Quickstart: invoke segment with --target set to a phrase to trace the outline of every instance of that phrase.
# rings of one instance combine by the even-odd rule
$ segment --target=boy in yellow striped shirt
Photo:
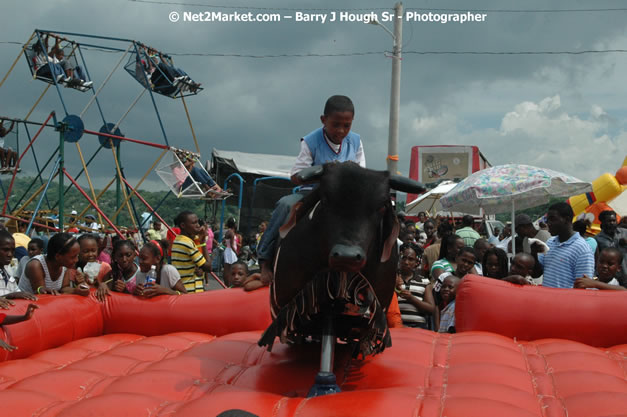
[[[211,272],[211,263],[206,261],[210,257],[207,251],[206,244],[196,246],[193,238],[198,237],[200,242],[206,242],[206,232],[205,228],[200,227],[197,215],[190,211],[183,211],[176,216],[175,221],[175,225],[181,229],[181,233],[175,239],[172,244],[171,259],[171,264],[178,270],[182,281],[188,293],[199,292],[204,292],[204,277],[195,275],[196,267],[206,272]]]

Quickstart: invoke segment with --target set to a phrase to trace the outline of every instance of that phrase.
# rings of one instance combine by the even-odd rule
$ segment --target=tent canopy
[[[257,175],[262,176],[276,176],[288,178],[290,177],[289,173],[295,161],[295,157],[291,156],[264,154],[239,152],[237,151],[225,151],[213,149],[212,154],[212,169],[215,169],[215,164],[223,164],[228,165],[235,171],[240,173]]]
[[[436,212],[442,211],[442,207],[439,201],[440,197],[441,197],[455,187],[456,183],[452,181],[445,181],[431,190],[421,195],[416,199],[406,205],[405,210],[406,213],[412,215],[417,215],[421,212],[426,212],[432,215]]]

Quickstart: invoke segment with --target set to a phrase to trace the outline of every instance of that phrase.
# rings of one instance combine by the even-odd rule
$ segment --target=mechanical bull
[[[394,292],[398,253],[396,246],[399,226],[390,198],[390,189],[415,193],[424,192],[424,187],[415,181],[392,175],[385,171],[367,170],[352,162],[315,166],[301,171],[299,177],[304,183],[319,182],[318,186],[295,205],[289,218],[280,230],[281,240],[274,263],[274,279],[270,286],[272,323],[266,330],[258,343],[270,349],[277,335],[282,342],[297,343],[312,339],[322,341],[321,368],[310,396],[319,395],[339,391],[332,371],[334,349],[336,338],[355,344],[355,356],[379,353],[392,344],[386,318],[386,313]]]

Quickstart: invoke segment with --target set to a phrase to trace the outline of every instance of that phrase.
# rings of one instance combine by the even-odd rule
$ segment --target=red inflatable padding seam
[[[457,290],[455,310],[457,332],[484,331],[528,341],[549,338],[565,339],[584,343],[591,346],[608,347],[627,343],[627,291],[605,291],[574,289],[559,289],[531,286],[521,286],[489,278],[468,275],[462,281]]]
[[[271,322],[269,307],[269,294],[267,288],[251,292],[246,292],[239,288],[176,296],[161,296],[150,299],[145,299],[125,294],[112,294],[103,306],[104,324],[104,334],[129,333],[150,336],[179,332],[198,332],[220,336],[237,332],[265,329]]]

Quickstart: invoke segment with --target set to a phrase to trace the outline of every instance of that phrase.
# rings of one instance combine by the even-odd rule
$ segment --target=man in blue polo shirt
[[[574,214],[570,205],[566,203],[556,203],[549,208],[547,216],[549,231],[553,237],[546,242],[550,250],[545,254],[539,254],[538,257],[544,268],[543,286],[558,288],[572,288],[576,279],[585,275],[592,278],[594,271],[594,256],[589,246],[579,234],[573,231],[572,222]]]

